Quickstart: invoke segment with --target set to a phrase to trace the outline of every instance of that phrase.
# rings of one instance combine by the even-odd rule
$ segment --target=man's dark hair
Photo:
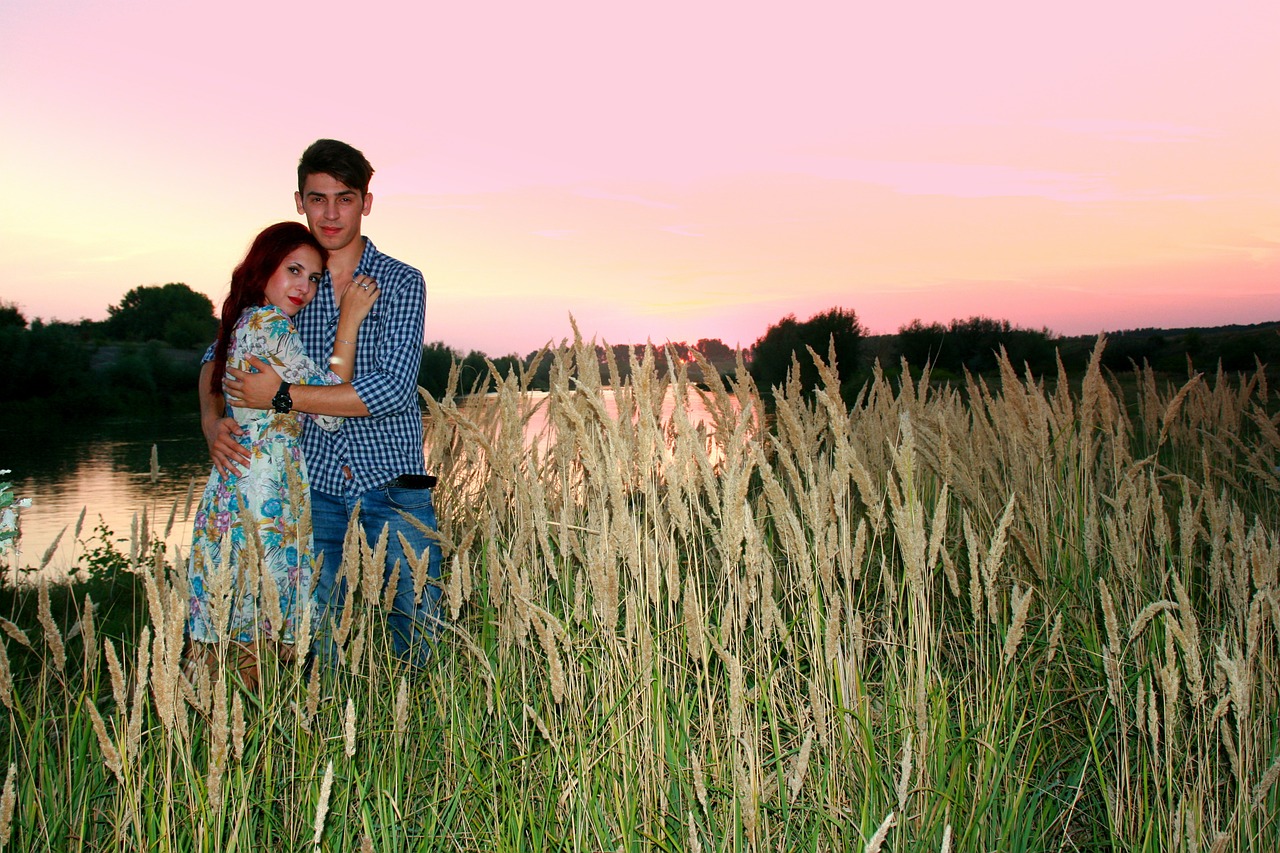
[[[303,152],[298,165],[298,191],[302,192],[307,176],[319,173],[330,175],[349,187],[366,195],[374,169],[362,152],[346,143],[331,139],[320,139],[313,143]]]

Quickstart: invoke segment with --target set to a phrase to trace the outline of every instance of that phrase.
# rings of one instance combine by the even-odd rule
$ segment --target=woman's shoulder
[[[291,322],[288,316],[277,306],[268,304],[246,308],[243,312],[238,322],[237,326],[258,330],[284,331],[292,328]]]

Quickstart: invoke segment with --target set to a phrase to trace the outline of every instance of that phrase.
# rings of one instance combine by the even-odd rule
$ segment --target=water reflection
[[[91,539],[100,519],[115,533],[120,548],[127,553],[133,516],[145,509],[161,534],[176,503],[177,513],[168,543],[185,546],[190,534],[182,513],[193,479],[200,489],[209,471],[208,455],[196,415],[163,417],[102,419],[97,421],[57,420],[33,424],[0,426],[0,467],[12,469],[7,476],[17,496],[32,499],[32,505],[21,514],[21,566],[38,565],[49,545],[66,529],[49,564],[49,571],[62,573],[70,569],[85,549],[72,539],[77,519],[84,513],[80,540]],[[154,483],[151,474],[151,453],[155,446],[160,471]]]
[[[75,540],[74,529],[83,511],[84,519],[78,540],[92,540],[100,519],[113,532],[116,548],[128,554],[132,521],[145,510],[153,533],[185,553],[190,541],[190,514],[208,477],[210,462],[197,415],[104,419],[96,421],[57,420],[37,425],[0,424],[0,467],[13,470],[5,478],[13,482],[15,496],[32,499],[32,505],[21,514],[21,566],[38,566],[45,551],[65,529],[46,570],[51,574],[66,574],[84,553],[85,547]],[[536,442],[542,451],[554,439],[546,392],[528,392],[521,405],[533,409],[523,428],[526,447]],[[707,429],[712,419],[699,395],[691,388],[685,406],[691,424]],[[607,388],[600,394],[608,417],[617,418],[621,401],[624,412],[630,408],[630,391],[617,396]],[[660,423],[667,424],[675,409],[675,396],[669,388],[661,404]],[[459,402],[459,409],[496,405],[495,394]],[[151,451],[156,446],[160,473],[153,483],[151,472]],[[718,461],[720,448],[709,447],[713,462]],[[162,535],[172,516],[172,528],[167,536]]]

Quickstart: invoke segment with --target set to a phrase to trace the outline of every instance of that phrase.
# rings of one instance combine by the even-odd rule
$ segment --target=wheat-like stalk
[[[16,764],[10,763],[6,775],[2,793],[0,793],[0,850],[5,849],[8,845],[11,835],[17,795],[16,770]]]
[[[865,848],[866,853],[878,853],[887,837],[889,830],[896,825],[896,814],[891,811],[881,823],[868,841]]]
[[[314,820],[314,829],[312,842],[315,849],[319,849],[327,815],[329,810],[329,804],[334,777],[333,762],[329,760],[327,764],[321,787]]]
[[[42,575],[38,585],[38,601],[37,618],[43,630],[44,639],[56,669],[60,673],[65,670],[66,660],[65,647],[61,633],[52,616],[47,579]]]
[[[1012,614],[1010,625],[1007,632],[1002,654],[1003,663],[1007,665],[1011,662],[1016,654],[1024,633],[1034,589],[1029,587],[1024,593],[1015,583],[1011,597]]]
[[[402,746],[407,732],[409,696],[407,678],[402,676],[397,690],[394,708],[394,728],[397,744]]]
[[[904,744],[900,761],[899,776],[896,788],[897,810],[900,815],[905,813],[907,799],[911,791],[911,780],[914,763],[913,744],[913,734],[908,731]]]
[[[84,702],[85,707],[89,714],[98,743],[103,756],[104,763],[116,778],[119,783],[124,784],[124,771],[123,762],[119,751],[107,731],[102,717],[89,697],[85,697]]]
[[[356,711],[353,697],[348,697],[346,707],[344,730],[344,753],[347,758],[354,757],[356,749]]]
[[[32,648],[32,644],[29,638],[25,632],[15,624],[7,619],[0,617],[0,629],[12,640],[28,649]]]
[[[230,721],[228,716],[227,687],[224,670],[223,676],[213,686],[214,694],[210,727],[209,767],[207,777],[207,791],[211,806],[215,812],[221,810],[223,777],[226,769],[228,748],[230,737]]]
[[[11,712],[15,710],[12,675],[5,642],[0,642],[0,703]]]

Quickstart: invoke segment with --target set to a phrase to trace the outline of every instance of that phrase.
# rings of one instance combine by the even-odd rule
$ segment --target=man
[[[305,425],[302,443],[311,482],[311,508],[316,554],[321,563],[314,591],[320,619],[318,637],[321,655],[332,661],[335,650],[330,636],[346,602],[346,584],[337,582],[347,524],[358,505],[360,523],[371,545],[389,528],[383,586],[398,572],[394,605],[387,622],[397,654],[410,665],[421,666],[429,654],[429,641],[438,625],[440,587],[429,582],[419,602],[414,595],[414,569],[428,552],[428,577],[435,581],[440,576],[440,545],[401,513],[435,531],[436,519],[423,453],[423,432],[416,387],[425,323],[425,286],[421,272],[378,251],[361,233],[362,218],[370,213],[373,197],[367,190],[374,170],[361,152],[341,141],[322,139],[309,146],[299,161],[296,205],[315,237],[329,252],[328,266],[313,300],[294,320],[308,354],[319,364],[327,363],[334,347],[339,301],[346,289],[374,279],[382,292],[358,335],[354,381],[331,386],[289,386],[266,363],[251,358],[256,373],[228,368],[224,389],[236,406],[346,416],[342,428],[332,432]],[[231,419],[223,418],[222,400],[201,392],[202,425],[215,465],[222,469],[247,462],[247,455],[233,436],[240,431]],[[403,551],[402,535],[413,553]]]

